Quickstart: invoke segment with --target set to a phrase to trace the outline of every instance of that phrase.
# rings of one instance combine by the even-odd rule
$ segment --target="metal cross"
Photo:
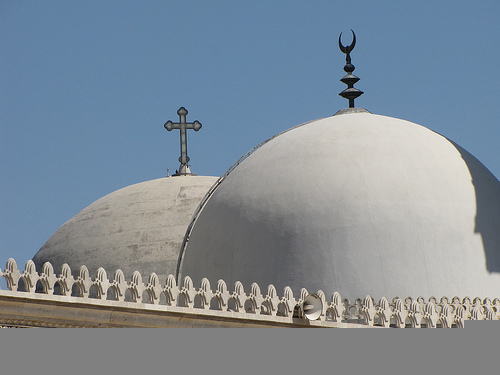
[[[192,174],[189,169],[188,163],[190,159],[187,155],[187,129],[192,129],[196,131],[200,130],[202,126],[200,122],[196,121],[192,123],[186,123],[186,116],[189,112],[182,106],[177,112],[180,118],[180,123],[174,123],[169,120],[164,125],[168,132],[174,129],[180,129],[180,136],[181,156],[178,158],[181,164],[179,170],[175,175],[185,175]]]

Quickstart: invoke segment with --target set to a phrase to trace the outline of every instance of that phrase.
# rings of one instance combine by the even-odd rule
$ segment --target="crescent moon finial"
[[[340,80],[344,83],[348,85],[348,88],[341,92],[339,95],[349,100],[349,108],[354,108],[354,99],[360,96],[363,92],[353,87],[354,83],[355,83],[360,79],[352,74],[355,69],[351,62],[350,52],[354,49],[356,42],[356,37],[354,32],[351,28],[351,30],[353,37],[351,44],[347,46],[343,45],[341,40],[342,32],[340,33],[339,38],[339,47],[342,52],[346,55],[346,64],[344,67],[344,71],[348,74]]]
[[[354,48],[356,43],[356,37],[354,31],[351,29],[350,29],[352,33],[353,36],[353,40],[351,44],[347,46],[343,46],[342,42],[341,41],[342,32],[340,33],[339,38],[339,47],[341,51],[345,54],[349,54]]]

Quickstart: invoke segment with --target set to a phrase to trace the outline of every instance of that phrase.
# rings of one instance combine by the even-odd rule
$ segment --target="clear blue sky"
[[[357,45],[351,56],[360,80],[355,86],[366,92],[355,103],[375,113],[414,121],[448,137],[472,153],[500,178],[498,102],[500,98],[500,1],[172,1],[0,1],[0,156],[0,269],[11,256],[23,267],[55,230],[83,208],[104,195],[131,184],[165,176],[167,167],[172,171],[178,167],[179,135],[162,128],[166,120],[178,120],[176,112],[181,105],[189,109],[188,121],[199,120],[204,128],[188,135],[192,171],[199,174],[219,176],[242,155],[266,138],[300,123],[332,115],[348,103],[337,94],[346,87],[340,82],[346,57],[337,48],[338,33],[343,32],[345,45],[350,42],[350,27],[356,31]]]

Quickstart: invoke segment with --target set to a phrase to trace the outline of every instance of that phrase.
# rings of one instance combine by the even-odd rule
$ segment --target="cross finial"
[[[192,123],[186,123],[186,116],[189,112],[182,106],[177,112],[180,119],[179,123],[174,123],[169,120],[164,125],[168,132],[174,129],[180,129],[180,138],[181,156],[178,158],[181,164],[179,170],[172,176],[189,175],[195,175],[190,171],[188,163],[190,159],[187,155],[187,129],[192,129],[196,131],[200,130],[202,126],[200,122],[196,121]]]

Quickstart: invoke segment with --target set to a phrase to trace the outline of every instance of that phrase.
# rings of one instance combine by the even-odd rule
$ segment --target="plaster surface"
[[[135,184],[113,192],[91,204],[65,223],[54,233],[33,258],[38,270],[49,260],[57,270],[66,262],[73,270],[78,270],[79,266],[86,265],[91,273],[95,273],[98,267],[102,266],[110,276],[119,268],[128,275],[132,274],[136,270],[146,275],[155,272],[163,278],[170,274],[175,274],[179,251],[186,229],[197,206],[217,178],[208,176],[176,176],[157,179]]]
[[[289,285],[296,294],[301,286],[309,290],[338,291],[343,297],[354,298],[368,294],[377,299],[384,295],[437,297],[473,295],[483,297],[500,295],[500,183],[476,158],[444,137],[422,126],[403,120],[366,113],[348,113],[307,123],[277,136],[251,154],[226,176],[203,208],[195,223],[183,253],[178,280],[188,274],[196,284],[204,276],[212,280],[223,279],[230,284],[239,279],[247,289],[253,281],[263,285],[273,284],[279,290]]]

